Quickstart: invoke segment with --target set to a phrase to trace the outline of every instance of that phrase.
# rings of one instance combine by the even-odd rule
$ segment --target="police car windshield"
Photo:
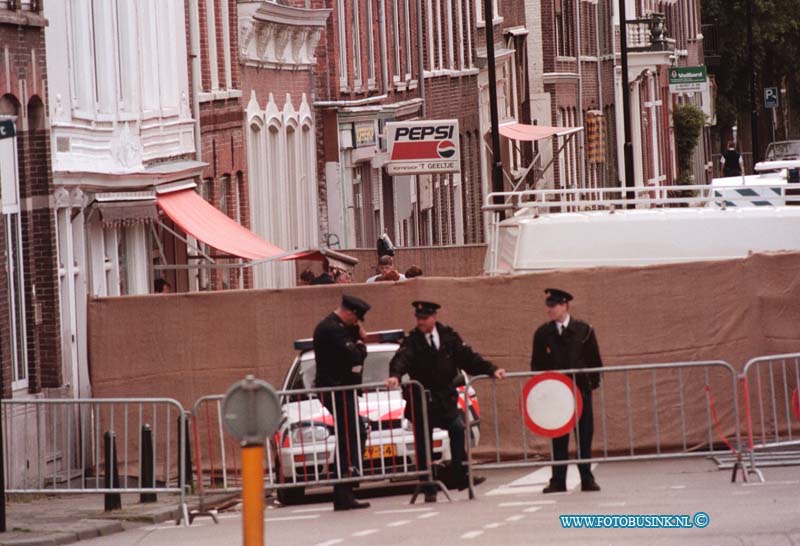
[[[388,377],[389,371],[389,364],[395,353],[394,351],[370,351],[368,354],[364,364],[362,383],[381,383]],[[301,362],[300,374],[302,378],[302,385],[298,384],[297,377],[293,382],[292,389],[309,389],[314,388],[314,384],[316,363],[314,359]]]

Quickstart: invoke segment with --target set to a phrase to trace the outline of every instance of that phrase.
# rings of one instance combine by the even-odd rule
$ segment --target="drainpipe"
[[[201,85],[200,51],[199,36],[199,15],[198,0],[189,0],[189,20],[190,56],[191,61],[192,81],[192,106],[194,117],[194,136],[196,152],[195,157],[197,161],[202,161],[202,147],[200,129],[200,105],[199,96]]]
[[[583,105],[582,59],[581,49],[582,39],[580,9],[581,0],[575,1],[576,23],[576,52],[578,83],[578,94],[577,101],[579,125],[585,128]],[[584,147],[586,131],[584,130],[578,139],[579,176],[580,176],[579,186],[586,187],[585,149]]]
[[[418,64],[420,96],[422,100],[422,115],[423,119],[426,118],[426,111],[427,113],[426,103],[424,71],[423,46],[422,4],[422,0],[417,0],[416,4],[417,14],[417,30],[418,38],[417,42],[418,52]]]

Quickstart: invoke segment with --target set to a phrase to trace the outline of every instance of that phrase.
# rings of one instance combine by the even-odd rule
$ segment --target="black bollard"
[[[140,459],[141,488],[155,488],[155,463],[153,455],[153,448],[152,431],[150,426],[146,424],[142,427],[140,444],[141,448]],[[140,503],[150,503],[157,502],[157,497],[156,493],[140,493]]]
[[[178,433],[176,436],[178,439],[178,455],[179,475],[181,478],[186,477],[184,484],[189,490],[193,490],[192,477],[192,465],[189,423],[188,414],[184,415],[179,415],[177,421],[178,429]],[[184,428],[184,442],[185,448],[183,464],[180,463],[180,455],[181,421],[184,420],[186,424]]]
[[[106,432],[104,435],[104,447],[105,461],[104,468],[105,472],[104,477],[104,485],[106,489],[116,488],[120,488],[117,457],[116,440],[115,432]],[[122,508],[120,493],[105,493],[104,498],[105,512],[117,510]]]

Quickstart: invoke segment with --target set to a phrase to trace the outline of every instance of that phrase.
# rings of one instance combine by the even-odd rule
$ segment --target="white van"
[[[800,197],[787,190],[787,181],[785,175],[760,178],[761,185],[750,184],[751,176],[732,184],[718,183],[706,186],[638,187],[629,191],[618,188],[567,190],[535,190],[489,194],[483,209],[492,215],[488,233],[488,246],[484,270],[489,275],[511,274],[543,270],[611,266],[638,266],[708,260],[720,260],[744,257],[753,252],[800,250],[800,205]]]

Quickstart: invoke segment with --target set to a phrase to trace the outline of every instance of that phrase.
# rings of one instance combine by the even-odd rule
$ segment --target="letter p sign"
[[[764,89],[764,94],[765,108],[778,108],[779,102],[778,87],[769,87]]]

